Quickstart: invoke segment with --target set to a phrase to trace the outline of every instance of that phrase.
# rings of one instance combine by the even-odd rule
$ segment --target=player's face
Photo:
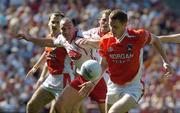
[[[50,30],[50,32],[59,32],[60,24],[59,25],[60,17],[54,15],[53,14],[50,18],[48,25]]]
[[[118,37],[120,34],[121,33],[123,32],[126,26],[125,22],[123,25],[119,20],[113,20],[115,19],[111,20],[113,19],[109,19],[110,30],[113,34],[114,36]]]
[[[99,21],[100,28],[102,32],[106,32],[109,31],[109,15],[105,14],[103,14]]]
[[[70,21],[64,21],[64,20],[60,22],[60,30],[63,36],[65,36],[67,38],[72,38],[74,36],[75,30],[73,23]]]

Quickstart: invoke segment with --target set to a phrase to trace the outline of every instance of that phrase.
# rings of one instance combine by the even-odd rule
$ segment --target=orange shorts
[[[106,95],[107,91],[107,87],[104,79],[103,77],[95,87],[92,92],[91,92],[89,96],[91,99],[92,100],[96,101],[98,103],[105,103]],[[79,90],[82,88],[78,86],[84,83],[88,81],[86,80],[81,76],[79,74],[72,82],[71,80],[70,86],[74,88],[79,91]]]

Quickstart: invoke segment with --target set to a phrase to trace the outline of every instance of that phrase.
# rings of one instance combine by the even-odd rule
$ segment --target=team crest
[[[111,48],[110,46],[108,49],[108,52],[112,52],[113,50],[112,46]]]
[[[127,44],[127,51],[130,52],[132,51],[133,45],[131,44]]]

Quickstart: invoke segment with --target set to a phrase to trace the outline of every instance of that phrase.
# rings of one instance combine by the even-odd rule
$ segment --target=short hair
[[[64,13],[60,12],[61,11],[57,11],[52,13],[49,15],[49,21],[52,15],[53,15],[57,17],[61,17],[61,18],[65,17]]]
[[[69,22],[73,24],[74,25],[71,19],[67,17],[64,17],[60,20],[62,21]]]
[[[110,15],[109,18],[113,20],[118,20],[122,23],[126,23],[128,20],[128,18],[127,13],[120,9],[115,9],[117,10],[113,10]]]
[[[113,11],[110,9],[105,9],[107,10],[102,10],[100,13],[98,18],[100,19],[104,13],[106,15],[111,15],[109,14]]]

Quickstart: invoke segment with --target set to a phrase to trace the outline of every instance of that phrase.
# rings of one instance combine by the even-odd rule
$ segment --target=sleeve
[[[99,45],[100,49],[99,50],[99,54],[103,57],[105,57],[105,48],[106,50],[105,45],[106,45],[104,39],[102,38],[101,37]]]
[[[82,33],[85,39],[86,38],[90,38],[91,37],[91,33],[88,29],[88,31],[83,31]]]
[[[140,42],[141,40],[142,47],[145,46],[145,45],[150,43],[151,41],[151,33],[149,31],[142,29],[139,31]]]
[[[86,38],[99,39],[100,37],[98,34],[98,32],[96,28],[92,29],[89,29],[91,30],[85,31],[83,32],[83,36]]]

